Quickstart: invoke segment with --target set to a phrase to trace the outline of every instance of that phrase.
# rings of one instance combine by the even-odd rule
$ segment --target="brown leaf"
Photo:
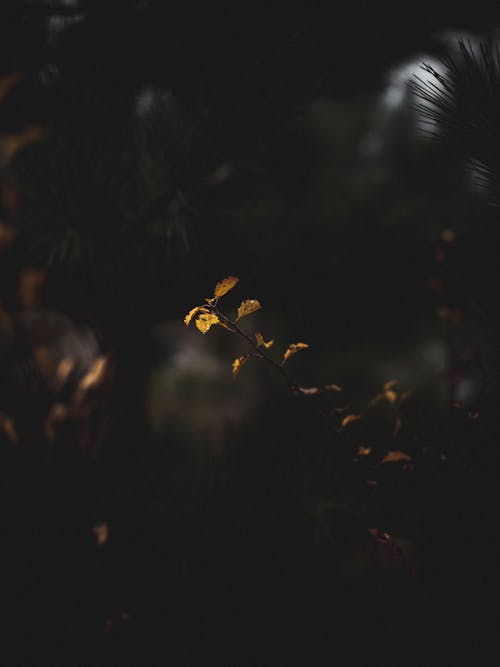
[[[231,290],[238,282],[240,278],[233,276],[229,276],[218,282],[215,287],[214,292],[214,297],[219,298],[223,296]]]
[[[301,387],[296,387],[297,392],[303,395],[305,395],[310,396],[319,394],[321,392],[320,388],[316,387],[311,387],[307,388]]]
[[[262,307],[259,301],[254,299],[248,299],[250,300],[245,300],[241,302],[240,306],[238,307],[238,311],[236,321],[258,310]]]
[[[388,451],[380,463],[397,462],[411,462],[413,461],[412,457],[401,451]]]
[[[292,356],[298,352],[309,347],[309,345],[301,342],[297,342],[299,343],[292,344],[289,346],[285,353],[283,357],[282,364],[283,364]]]
[[[358,447],[357,454],[358,456],[363,457],[369,456],[372,452],[372,448],[367,446],[361,445]]]

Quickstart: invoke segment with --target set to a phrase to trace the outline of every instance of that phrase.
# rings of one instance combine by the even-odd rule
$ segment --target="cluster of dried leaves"
[[[231,318],[221,311],[219,304],[220,299],[236,286],[239,281],[238,277],[228,276],[217,283],[212,296],[205,299],[205,304],[193,307],[183,320],[187,327],[193,321],[198,330],[204,334],[208,332],[212,326],[219,325],[231,332],[239,335],[244,338],[251,347],[251,351],[234,359],[232,363],[232,370],[233,378],[237,377],[243,365],[252,357],[257,357],[267,362],[276,368],[284,378],[292,391],[298,395],[311,396],[326,392],[342,391],[338,385],[330,384],[319,387],[301,387],[294,383],[284,368],[287,361],[293,356],[299,352],[309,348],[308,344],[303,342],[291,343],[285,350],[279,362],[273,359],[267,352],[274,344],[274,339],[266,340],[260,331],[255,332],[252,337],[237,324],[243,318],[263,308],[257,299],[244,299],[237,308],[236,316]]]

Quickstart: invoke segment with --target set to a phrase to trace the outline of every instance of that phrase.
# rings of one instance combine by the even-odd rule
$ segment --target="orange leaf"
[[[292,356],[298,352],[309,347],[309,345],[301,342],[298,343],[292,344],[291,344],[286,351],[283,357],[282,364],[283,364]]]
[[[397,401],[398,397],[397,393],[394,391],[390,389],[386,389],[385,394],[385,396],[390,403],[393,404]]]
[[[348,425],[353,422],[361,419],[363,415],[355,414],[350,414],[345,417],[344,418],[341,423],[341,428],[345,428]]]
[[[388,451],[380,463],[397,462],[409,462],[413,461],[412,457],[401,451]]]
[[[0,104],[10,92],[10,91],[24,76],[21,72],[13,72],[0,77]]]
[[[238,312],[236,320],[238,320],[258,310],[262,307],[259,301],[254,299],[243,300],[238,308]]]
[[[240,278],[233,276],[229,276],[218,282],[215,287],[214,292],[214,297],[219,298],[223,296],[231,290],[236,285]]]
[[[234,360],[232,364],[232,367],[233,379],[235,379],[244,363],[247,361],[250,355],[249,354],[238,357]]]

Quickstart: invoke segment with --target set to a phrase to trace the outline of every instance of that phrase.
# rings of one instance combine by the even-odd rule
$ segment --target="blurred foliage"
[[[332,87],[331,65],[316,74],[291,44],[307,45],[319,16],[308,11],[305,27],[294,38],[292,9],[255,44],[251,31],[232,14],[229,30],[218,8],[206,8],[192,27],[191,43],[216,44],[202,59],[184,45],[186,30],[170,35],[161,67],[175,54],[185,54],[185,66],[143,76],[158,43],[154,39],[137,65],[123,56],[129,35],[147,31],[134,3],[124,3],[116,55],[108,16],[101,23],[93,2],[81,4],[86,17],[61,34],[53,83],[34,85],[49,100],[30,134],[22,112],[2,135],[2,277],[0,323],[2,362],[0,418],[10,582],[8,592],[14,638],[30,628],[39,663],[153,664],[156,650],[182,664],[197,664],[208,656],[227,664],[262,664],[295,655],[337,657],[347,648],[353,664],[365,654],[405,664],[430,664],[426,653],[437,639],[436,659],[463,654],[457,628],[477,641],[487,638],[492,620],[481,607],[497,571],[495,549],[484,541],[492,533],[498,465],[498,215],[473,188],[458,152],[420,137],[410,90],[396,112],[382,107],[372,65],[361,59],[371,84],[354,93],[341,66],[339,88]],[[308,353],[293,356],[294,375],[306,389],[339,382],[343,392],[284,392],[270,364],[247,365],[233,384],[229,359],[244,359],[249,343],[216,326],[207,338],[179,326],[188,306],[224,275],[243,276],[252,304],[227,295],[230,309],[250,312],[264,339],[308,341]],[[34,79],[15,76],[0,79],[0,95],[18,111]],[[222,317],[210,301],[191,317]],[[183,25],[190,25],[189,5],[174,8]],[[380,59],[380,69],[406,49],[400,46]],[[31,26],[38,25],[49,5],[39,2]],[[78,50],[95,31],[100,48]],[[228,284],[219,282],[211,301],[226,295]],[[42,615],[47,598],[56,602],[55,611]],[[423,647],[413,647],[416,635],[426,637]],[[267,355],[257,337],[251,348]],[[157,3],[144,4],[157,17]],[[318,40],[316,58],[327,48]],[[362,30],[370,46],[368,22]]]

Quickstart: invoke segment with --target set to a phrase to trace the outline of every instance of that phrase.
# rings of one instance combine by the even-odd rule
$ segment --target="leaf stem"
[[[236,322],[230,319],[222,313],[216,304],[207,306],[212,310],[213,310],[220,320],[230,327],[250,344],[253,349],[255,354],[262,359],[278,370],[290,389],[295,394],[300,393],[297,386],[290,377],[284,368],[265,353],[257,344],[244,330],[240,328]]]

